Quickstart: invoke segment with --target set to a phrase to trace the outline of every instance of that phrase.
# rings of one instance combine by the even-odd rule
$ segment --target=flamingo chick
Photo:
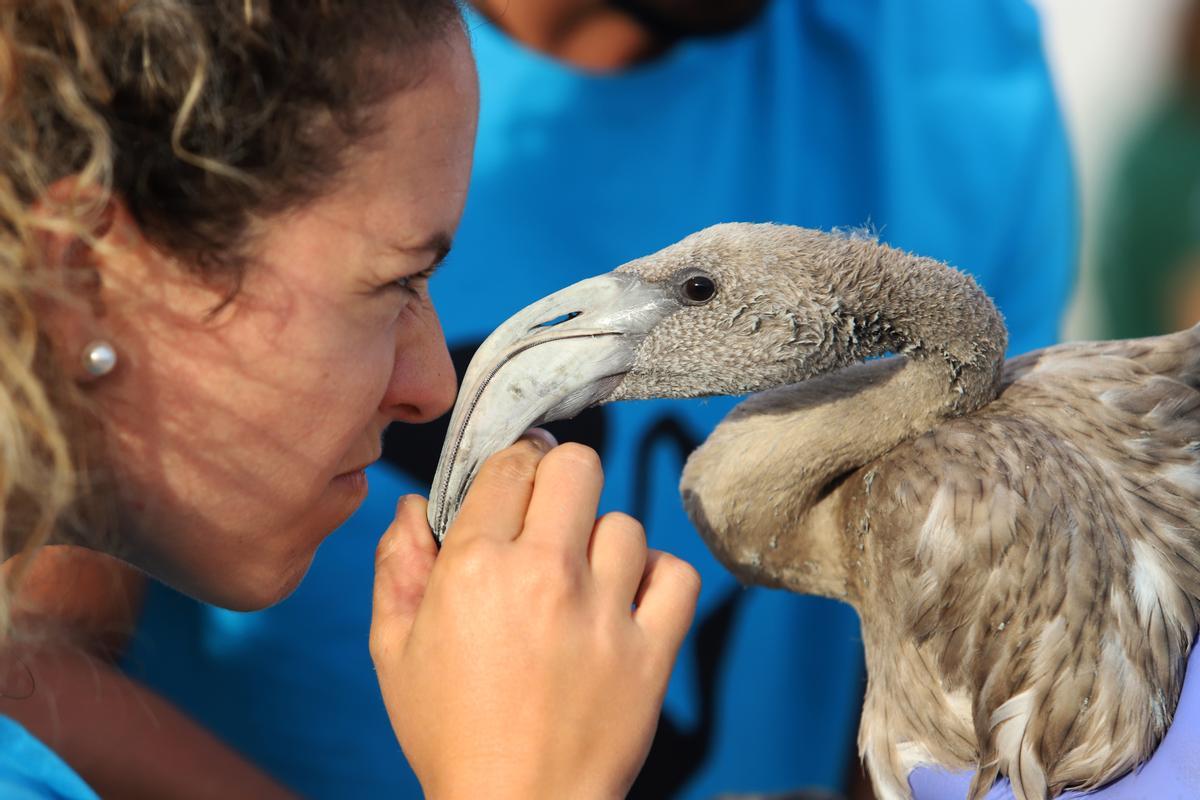
[[[1150,757],[1171,723],[1200,616],[1200,327],[1155,339],[1060,345],[1005,361],[1006,331],[996,308],[971,278],[949,267],[863,238],[777,225],[723,224],[540,300],[512,317],[484,343],[465,377],[433,488],[429,522],[443,536],[481,461],[533,425],[570,416],[593,404],[628,399],[758,393],[736,408],[687,462],[680,487],[690,518],[718,558],[743,581],[844,600],[861,615],[869,678],[858,743],[877,792],[884,798],[909,798],[907,775],[918,763],[977,772],[969,797],[980,799],[1000,774],[1022,800],[1104,785]]]

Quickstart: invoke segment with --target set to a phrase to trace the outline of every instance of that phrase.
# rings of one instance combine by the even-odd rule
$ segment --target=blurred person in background
[[[1104,337],[1125,338],[1164,334],[1200,322],[1200,3],[1191,2],[1184,11],[1180,26],[1175,70],[1164,98],[1141,123],[1117,160],[1106,202],[1104,223],[1098,237],[1098,273]]]
[[[977,277],[1007,317],[1013,353],[1052,343],[1071,287],[1076,255],[1074,192],[1065,139],[1044,58],[1036,13],[1022,0],[975,4],[932,4],[908,0],[739,0],[480,0],[467,12],[483,94],[474,172],[462,225],[432,291],[455,300],[442,321],[459,370],[490,329],[528,301],[722,221],[772,221],[821,228],[868,226],[882,240],[960,266]],[[556,429],[561,438],[582,441],[601,452],[607,476],[602,508],[626,510],[644,521],[651,546],[671,549],[698,567],[705,578],[695,629],[682,651],[653,748],[632,797],[700,797],[727,791],[773,791],[805,786],[841,787],[857,768],[854,743],[864,679],[857,619],[849,607],[827,600],[741,587],[706,551],[683,514],[676,487],[683,460],[732,405],[733,400],[623,404],[592,411]],[[370,471],[371,492],[359,512],[322,546],[305,581],[292,597],[263,612],[239,613],[216,609],[156,584],[129,589],[130,607],[110,609],[112,618],[137,617],[135,636],[121,645],[126,670],[278,782],[307,797],[418,797],[420,789],[395,744],[365,645],[370,620],[372,553],[401,493],[427,491],[445,427],[403,428],[387,439],[386,463]]]

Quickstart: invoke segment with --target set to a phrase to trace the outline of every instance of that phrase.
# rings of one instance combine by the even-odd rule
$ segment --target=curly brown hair
[[[232,297],[243,275],[254,222],[313,200],[330,185],[347,147],[372,132],[372,109],[382,99],[420,79],[428,45],[462,22],[454,0],[0,0],[0,549],[0,560],[27,553],[65,529],[94,526],[95,471],[87,466],[99,462],[83,396],[55,366],[36,308],[49,291],[40,237],[56,232],[93,245],[100,218],[114,196],[126,205],[147,239],[206,280],[228,281]],[[9,570],[9,590],[0,593],[0,638],[9,633],[11,592],[21,570]],[[50,187],[69,177],[71,195],[49,202]]]

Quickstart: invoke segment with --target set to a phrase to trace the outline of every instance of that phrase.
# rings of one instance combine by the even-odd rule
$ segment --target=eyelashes
[[[387,284],[387,288],[398,290],[417,298],[424,297],[430,279],[440,264],[433,264],[421,271],[392,281]]]

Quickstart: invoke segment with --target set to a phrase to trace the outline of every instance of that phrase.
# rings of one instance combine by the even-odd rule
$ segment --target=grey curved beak
[[[640,344],[652,327],[680,306],[662,287],[646,283],[632,273],[609,273],[577,283],[533,303],[509,318],[484,341],[468,367],[455,405],[433,483],[428,510],[429,523],[439,544],[455,517],[480,466],[492,454],[514,443],[529,427],[571,417],[609,397],[633,365]]]

